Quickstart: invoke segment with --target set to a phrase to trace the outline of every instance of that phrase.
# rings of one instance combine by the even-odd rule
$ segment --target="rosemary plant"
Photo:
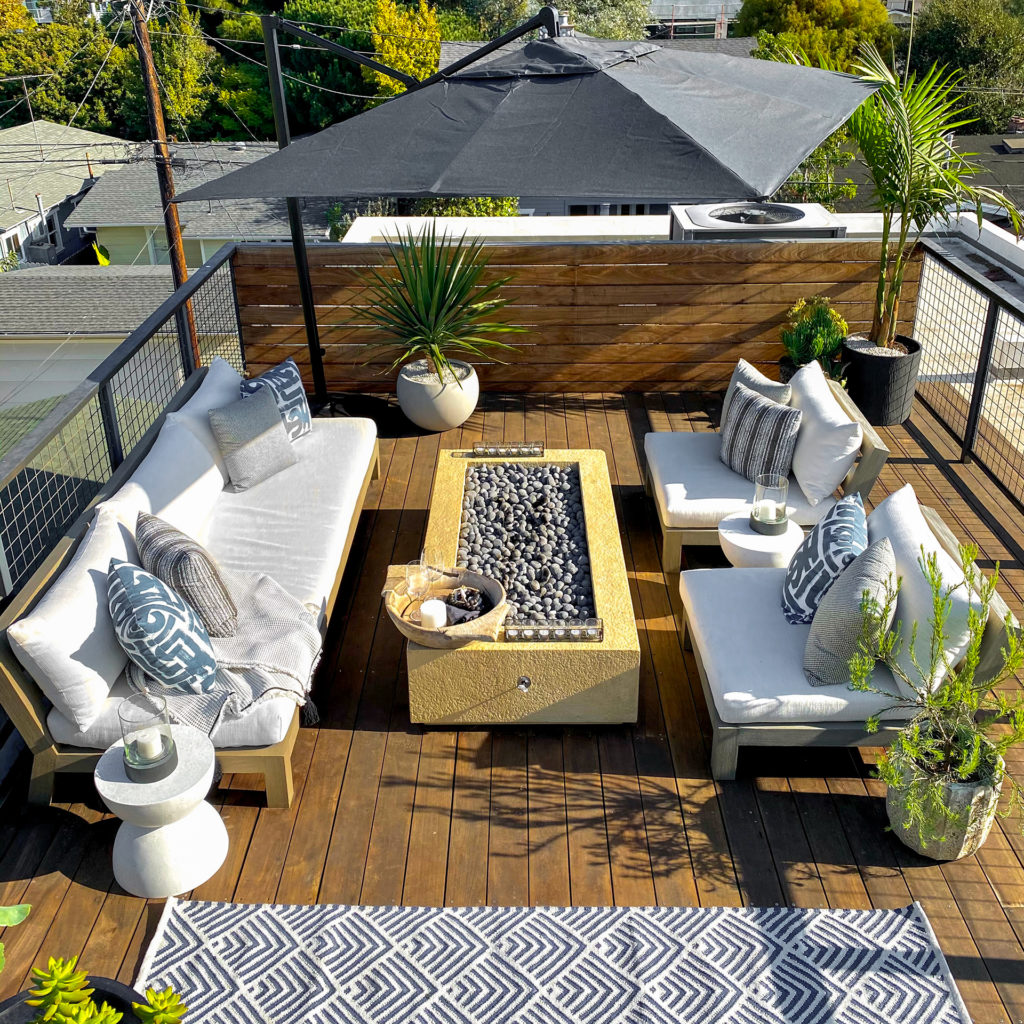
[[[1008,749],[1024,741],[1024,693],[1000,688],[1024,665],[1024,648],[1009,612],[1004,622],[1006,639],[998,669],[979,679],[983,637],[998,578],[998,569],[986,580],[975,567],[976,546],[959,548],[964,580],[954,585],[944,585],[935,552],[918,560],[932,592],[931,637],[925,657],[917,657],[918,623],[914,623],[907,648],[916,679],[905,671],[898,658],[905,640],[899,628],[887,632],[901,584],[890,580],[882,603],[865,595],[861,606],[863,621],[859,652],[850,660],[851,684],[854,689],[880,694],[886,705],[866,721],[869,732],[877,731],[881,716],[894,709],[913,716],[878,762],[878,776],[891,788],[901,792],[906,811],[903,827],[915,830],[922,848],[945,839],[949,830],[965,828],[972,808],[953,810],[945,799],[950,784],[993,785],[1008,781],[1010,793],[1001,813],[1006,816],[1021,801],[1021,787],[1005,770],[1003,756]],[[965,654],[955,666],[946,654],[947,628],[953,593],[964,586],[980,598],[971,601],[968,616],[969,640]],[[876,661],[885,665],[899,685],[893,691],[877,686],[873,678]]]

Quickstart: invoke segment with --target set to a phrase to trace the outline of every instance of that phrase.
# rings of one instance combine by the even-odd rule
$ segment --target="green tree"
[[[0,0],[0,34],[18,30],[26,30],[34,28],[34,23],[22,0]]]
[[[376,0],[371,32],[374,48],[381,63],[418,79],[429,77],[437,71],[440,57],[440,33],[436,10],[424,0],[420,0],[414,5],[397,4],[395,0]],[[364,69],[364,76],[375,86],[377,97],[386,98],[404,92],[406,87],[398,80],[388,75],[369,69]]]
[[[518,197],[463,197],[443,198],[433,198],[416,200],[413,206],[413,216],[446,216],[455,217],[478,216],[518,216]]]
[[[610,39],[643,39],[649,16],[647,0],[574,0],[567,8],[570,18],[578,30],[592,36]]]
[[[463,8],[468,16],[480,25],[485,36],[492,38],[512,28],[526,20],[531,14],[531,0],[464,0]]]
[[[1004,0],[932,0],[918,16],[914,27],[910,60],[911,68],[920,74],[936,63],[960,70],[964,76],[961,86],[973,104],[977,123],[971,130],[989,133],[1005,132],[1009,117],[1024,110],[1024,17],[1012,12]],[[1020,1],[1018,11],[1024,11],[1024,0]]]
[[[154,60],[157,68],[168,125],[172,131],[176,128],[187,133],[203,116],[216,91],[213,81],[213,73],[218,64],[217,54],[204,39],[197,13],[190,11],[182,0],[173,0],[169,7],[166,22],[167,29],[154,37]]]
[[[736,34],[744,36],[766,31],[781,38],[782,45],[805,52],[813,59],[845,66],[863,43],[870,43],[880,48],[886,46],[893,35],[887,12],[882,0],[745,0],[736,22]]]

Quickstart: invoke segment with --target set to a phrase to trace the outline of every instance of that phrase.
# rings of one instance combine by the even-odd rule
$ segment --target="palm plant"
[[[417,237],[411,227],[402,242],[386,241],[394,267],[370,270],[369,308],[361,312],[379,331],[393,338],[397,353],[388,370],[394,370],[415,359],[425,359],[428,371],[442,381],[453,380],[462,385],[450,362],[449,352],[483,356],[490,350],[511,348],[491,335],[523,331],[493,316],[509,303],[497,293],[512,278],[506,277],[483,283],[487,265],[482,242],[438,234],[433,223]]]
[[[951,211],[974,209],[981,227],[984,202],[1004,209],[1019,234],[1022,216],[1011,200],[997,190],[973,184],[970,179],[982,169],[969,158],[976,155],[959,153],[951,143],[952,134],[975,120],[959,96],[960,73],[935,66],[920,77],[910,72],[901,81],[873,46],[867,46],[853,68],[865,81],[879,87],[852,115],[847,128],[863,154],[871,179],[873,196],[883,217],[882,247],[871,338],[879,346],[892,347],[896,344],[899,302],[905,272],[913,251],[927,225],[934,219],[947,220]]]

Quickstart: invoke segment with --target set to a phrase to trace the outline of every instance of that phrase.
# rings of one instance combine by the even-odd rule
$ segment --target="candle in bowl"
[[[444,602],[438,599],[430,599],[423,602],[419,609],[420,625],[425,628],[432,629],[439,629],[447,625],[447,607]]]

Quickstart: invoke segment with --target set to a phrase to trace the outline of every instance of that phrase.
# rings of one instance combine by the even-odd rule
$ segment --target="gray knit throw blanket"
[[[128,678],[132,688],[141,693],[154,693],[166,698],[169,717],[174,723],[189,725],[210,735],[222,721],[237,719],[251,713],[261,702],[287,695],[304,709],[304,720],[310,725],[318,719],[309,695],[312,679],[321,654],[322,640],[315,615],[265,573],[220,570],[239,612],[235,636],[211,639],[218,667],[214,684],[206,693],[194,694],[163,686],[129,661]]]

